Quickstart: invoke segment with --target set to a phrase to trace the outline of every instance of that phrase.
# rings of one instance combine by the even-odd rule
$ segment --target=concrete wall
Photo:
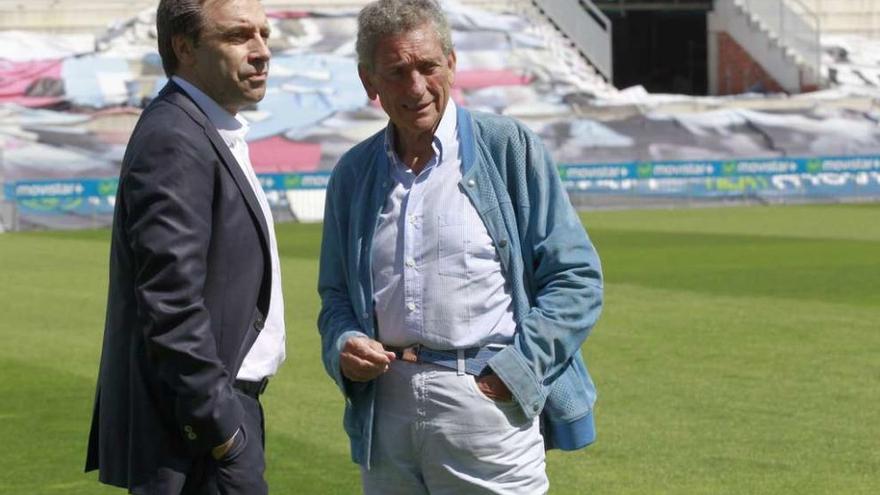
[[[762,83],[765,89],[780,88],[789,93],[799,93],[801,88],[800,70],[795,62],[778,43],[776,39],[769,36],[762,26],[756,23],[736,5],[735,0],[716,0],[714,10],[708,13],[707,19],[709,87],[709,94],[729,94],[742,92],[758,83]]]
[[[64,33],[72,33],[87,32],[96,33],[107,27],[112,22],[130,17],[143,9],[157,4],[156,0],[97,0],[83,1],[61,0],[0,0],[0,30],[31,30]]]
[[[99,33],[113,22],[126,19],[147,8],[155,8],[158,4],[158,0],[0,0],[0,30],[29,30],[65,33]],[[269,8],[313,9],[330,7],[335,8],[360,8],[371,0],[262,0],[263,5]],[[501,1],[497,0],[464,0],[463,3],[474,5],[489,9],[497,9],[522,0]]]
[[[716,38],[713,44],[717,52],[717,61],[715,78],[717,84],[712,94],[721,95],[740,94],[748,91],[779,92],[785,91],[774,78],[768,74],[766,70],[738,43],[726,32],[717,32],[712,34]]]
[[[158,6],[158,0],[0,0],[0,30],[28,30],[64,33],[100,33],[109,25],[116,21],[127,19],[145,9]],[[299,9],[326,7],[347,7],[358,8],[366,4],[368,0],[261,0],[267,8],[289,7]]]
[[[707,16],[707,32],[709,93],[715,95],[740,93],[750,89],[771,92],[784,91],[792,94],[817,90],[822,83],[812,65],[805,64],[760,22],[746,12],[736,0],[715,0],[714,8]]]
[[[799,0],[805,6],[816,12],[819,17],[823,33],[830,34],[860,34],[872,37],[880,37],[880,0]]]

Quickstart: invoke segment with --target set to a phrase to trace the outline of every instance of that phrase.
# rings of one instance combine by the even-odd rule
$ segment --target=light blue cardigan
[[[458,126],[463,172],[462,187],[476,207],[498,251],[505,277],[510,284],[517,330],[514,343],[495,355],[488,364],[507,386],[528,418],[541,414],[546,448],[577,449],[592,443],[595,438],[592,410],[596,394],[579,349],[598,318],[602,307],[602,275],[598,257],[562,186],[556,167],[537,136],[514,119],[458,109]],[[333,172],[327,190],[318,288],[322,303],[318,324],[322,339],[322,356],[327,373],[337,382],[346,399],[344,427],[351,440],[352,460],[369,467],[375,392],[373,382],[357,383],[341,376],[339,354],[348,337],[376,335],[372,302],[371,245],[379,214],[392,186],[382,131],[355,146],[342,157]]]

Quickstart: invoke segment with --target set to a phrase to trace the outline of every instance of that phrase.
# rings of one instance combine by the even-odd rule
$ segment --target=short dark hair
[[[174,74],[178,67],[179,62],[174,51],[172,40],[175,36],[182,35],[197,43],[204,25],[203,6],[206,0],[160,0],[156,17],[158,48],[164,71],[169,78]]]

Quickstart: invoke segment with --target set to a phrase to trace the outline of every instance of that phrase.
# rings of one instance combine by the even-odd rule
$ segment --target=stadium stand
[[[880,62],[866,51],[875,46],[841,34],[826,38],[825,66],[836,74],[829,89],[796,95],[783,93],[700,96],[650,93],[640,86],[616,89],[593,67],[537,1],[473,2],[443,2],[452,23],[459,64],[453,98],[472,109],[516,116],[541,135],[557,162],[574,201],[583,206],[611,206],[706,200],[805,200],[875,197],[880,186],[880,114],[877,109]],[[107,17],[123,9],[128,17],[99,29],[80,23],[77,15],[62,27],[36,26],[0,32],[0,174],[7,200],[15,205],[15,223],[22,228],[62,228],[107,224],[113,205],[114,182],[128,136],[142,108],[166,82],[156,50],[153,3],[98,1]],[[279,217],[304,221],[320,220],[325,179],[342,152],[386,125],[383,112],[367,101],[356,75],[353,45],[357,10],[364,2],[353,0],[264,0],[273,25],[270,89],[264,101],[245,113],[252,123],[249,138],[253,161]],[[78,2],[40,0],[33,2],[0,0],[0,13],[15,8],[23,20],[49,8],[61,12]]]

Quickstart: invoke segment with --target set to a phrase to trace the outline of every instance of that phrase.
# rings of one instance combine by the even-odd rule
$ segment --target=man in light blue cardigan
[[[450,101],[456,61],[447,21],[434,0],[378,0],[360,11],[357,45],[360,78],[370,99],[378,99],[391,120],[387,128],[349,150],[336,167],[328,185],[318,289],[323,303],[319,319],[324,365],[346,398],[344,426],[350,438],[353,461],[360,464],[365,494],[450,494],[491,493],[536,495],[548,491],[544,452],[547,448],[578,449],[594,441],[593,407],[596,393],[579,350],[598,318],[602,304],[602,277],[598,256],[568,199],[552,161],[539,139],[527,128],[510,118],[470,112]]]

